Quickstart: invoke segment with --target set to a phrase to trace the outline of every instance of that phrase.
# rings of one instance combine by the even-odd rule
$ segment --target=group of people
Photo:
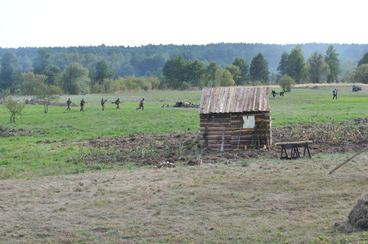
[[[142,98],[139,103],[139,107],[135,110],[144,110],[144,98]],[[84,110],[84,106],[86,102],[82,97],[82,100],[80,102],[80,112],[83,112]],[[121,103],[119,98],[116,99],[116,100],[111,103],[116,105],[116,109],[120,109],[120,103]],[[101,99],[101,103],[102,111],[106,110],[105,109],[105,105],[107,101],[108,100],[103,98]],[[72,102],[70,98],[68,98],[67,103],[67,110],[71,110],[71,108]]]
[[[277,91],[272,90],[272,96],[275,97],[277,97],[275,96],[279,94],[280,96],[284,96],[285,91],[281,91],[280,93],[275,92]]]

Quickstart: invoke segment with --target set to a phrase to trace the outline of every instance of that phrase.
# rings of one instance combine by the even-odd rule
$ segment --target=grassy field
[[[356,162],[344,167],[331,176],[326,173],[348,155],[334,155],[319,155],[310,160],[284,161],[269,159],[250,160],[245,164],[206,164],[194,167],[182,166],[171,169],[154,169],[112,170],[73,175],[40,177],[29,180],[2,180],[0,186],[0,216],[3,221],[0,227],[0,243],[316,243],[368,243],[368,232],[345,234],[334,232],[334,223],[345,219],[356,200],[368,187],[367,169],[368,154],[362,155]]]
[[[38,105],[27,105],[15,125],[9,123],[9,115],[4,107],[0,105],[0,125],[15,129],[21,128],[34,132],[33,136],[26,136],[4,137],[0,138],[0,179],[16,177],[21,178],[42,175],[53,175],[85,172],[83,171],[115,167],[111,165],[86,166],[82,161],[78,162],[78,158],[88,150],[79,146],[76,142],[97,138],[111,137],[141,133],[146,134],[158,134],[190,131],[194,132],[199,130],[199,114],[197,109],[160,108],[163,103],[173,105],[177,100],[189,101],[198,104],[200,100],[200,91],[151,91],[143,92],[83,96],[87,101],[85,113],[79,112],[78,106],[73,107],[72,111],[66,111],[64,106],[50,106],[48,114],[44,114],[42,106]],[[272,113],[272,123],[273,127],[298,124],[318,123],[348,120],[355,118],[368,118],[368,91],[352,94],[349,87],[340,87],[338,100],[332,101],[331,88],[305,89],[301,88],[296,89],[282,97],[270,98]],[[122,101],[121,110],[115,110],[114,104],[108,103],[106,110],[102,112],[99,103],[102,96],[112,102],[118,95]],[[140,97],[145,97],[146,102],[144,111],[135,111]],[[78,104],[82,96],[71,96],[73,102]],[[61,97],[60,101],[65,102],[68,97]],[[74,163],[70,163],[72,157]]]
[[[367,232],[348,234],[334,232],[332,224],[345,218],[356,200],[368,187],[367,169],[368,154],[363,154],[331,176],[326,173],[353,153],[314,154],[312,159],[302,159],[294,161],[282,161],[275,158],[260,157],[235,161],[225,161],[193,167],[179,165],[173,169],[157,169],[150,166],[138,167],[131,163],[105,164],[101,163],[87,164],[81,158],[93,150],[82,146],[82,142],[93,139],[139,134],[158,134],[199,131],[199,115],[197,109],[160,108],[163,103],[172,105],[179,100],[199,103],[200,91],[152,91],[99,95],[86,95],[86,111],[81,113],[77,106],[67,112],[64,107],[50,106],[48,115],[43,113],[43,107],[39,105],[28,105],[15,125],[8,122],[9,116],[5,108],[0,105],[0,126],[17,130],[30,131],[33,135],[0,137],[0,220],[0,243],[255,243],[368,243]],[[339,98],[333,102],[330,88],[322,87],[312,89],[298,88],[282,97],[270,98],[272,113],[273,127],[341,121],[368,117],[368,91],[352,94],[349,87],[339,87]],[[122,101],[121,108],[118,112],[110,102],[103,113],[98,102],[102,96],[112,102],[118,95]],[[141,97],[146,99],[145,111],[135,111]],[[83,96],[70,96],[77,104]],[[61,97],[60,101],[65,102],[68,97]]]

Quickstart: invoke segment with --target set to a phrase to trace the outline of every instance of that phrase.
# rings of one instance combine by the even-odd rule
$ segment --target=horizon
[[[93,45],[86,45],[64,46],[31,46],[9,47],[1,47],[0,45],[0,49],[25,49],[29,48],[31,49],[36,48],[34,49],[61,48],[73,48],[96,47],[113,47],[134,48],[138,48],[150,46],[198,46],[221,45],[239,45],[272,45],[287,46],[310,45],[368,45],[368,43],[327,43],[319,42],[297,43],[258,43],[236,42],[218,42],[218,43],[196,44],[185,44],[187,43],[177,44],[172,43],[164,44],[154,44],[150,43],[141,45],[134,46],[130,45],[118,45],[120,44],[114,45],[99,44]]]

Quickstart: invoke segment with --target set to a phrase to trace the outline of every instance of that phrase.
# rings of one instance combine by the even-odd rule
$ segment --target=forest
[[[292,45],[229,43],[202,45],[149,45],[137,47],[109,46],[50,47],[38,48],[33,47],[9,48],[0,48],[0,90],[13,94],[35,95],[47,93],[84,94],[91,92],[95,93],[137,89],[186,89],[194,87],[274,83],[284,81],[299,83],[308,82],[367,82],[368,45],[350,44],[320,44],[316,43]]]

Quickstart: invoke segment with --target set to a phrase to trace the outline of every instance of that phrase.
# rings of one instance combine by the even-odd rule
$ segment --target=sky
[[[211,0],[34,0],[0,0],[0,47],[7,48],[27,47],[84,46],[95,45],[138,46],[150,44],[198,44],[221,43],[270,43],[274,44],[321,43],[353,43],[368,44],[367,13],[368,1],[364,0]]]

